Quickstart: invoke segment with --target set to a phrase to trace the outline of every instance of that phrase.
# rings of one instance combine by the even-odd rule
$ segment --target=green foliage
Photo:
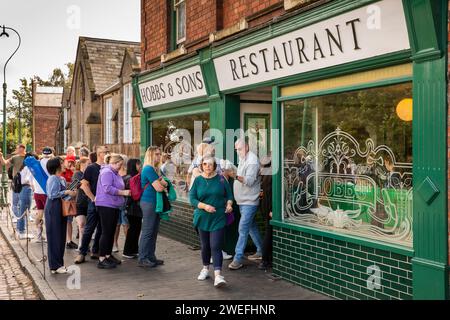
[[[73,76],[73,63],[66,63],[67,73],[63,72],[60,68],[55,68],[46,81],[35,75],[29,79],[24,78],[20,79],[20,88],[12,90],[12,99],[7,101],[7,152],[10,153],[15,150],[15,146],[19,140],[19,118],[20,118],[22,130],[22,143],[27,144],[32,144],[32,90],[33,82],[40,86],[44,86],[63,87],[67,88],[70,84]],[[0,141],[3,141],[3,130],[0,131]]]

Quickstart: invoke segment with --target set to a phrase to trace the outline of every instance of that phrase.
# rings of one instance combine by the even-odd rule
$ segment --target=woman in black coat
[[[140,207],[139,201],[134,201],[131,197],[127,197],[126,204],[126,213],[129,223],[129,228],[127,233],[124,247],[122,257],[130,259],[137,258],[139,250],[138,249],[139,238],[141,230],[142,222],[142,211]],[[125,184],[125,188],[129,190],[130,186],[129,183],[131,178],[138,174],[141,168],[141,161],[138,159],[132,159],[134,158],[128,160],[127,165],[127,175],[123,177]]]

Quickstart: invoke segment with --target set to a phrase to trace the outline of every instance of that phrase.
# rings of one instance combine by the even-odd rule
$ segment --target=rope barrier
[[[31,239],[29,239],[29,219],[31,211],[28,207],[18,218],[14,213],[12,202],[11,200],[10,204],[2,208],[2,212],[6,213],[7,227],[9,230],[9,222],[11,222],[13,232],[12,237],[17,240],[20,246],[25,252],[29,260],[34,264],[34,261],[38,262],[42,262],[42,270],[39,268],[37,268],[39,272],[43,277],[44,280],[46,280],[46,269],[47,255],[45,254],[44,241],[41,234],[40,240],[41,244],[41,257],[35,255],[31,249],[30,251],[29,243]],[[24,248],[20,238],[20,234],[17,230],[17,225],[12,221],[14,216],[17,220],[17,221],[23,218],[25,219],[26,229],[26,247]],[[40,222],[42,226],[42,234],[43,232],[43,216]],[[16,208],[20,211],[20,204]],[[7,195],[10,195],[9,191]],[[17,236],[19,233],[19,237]]]

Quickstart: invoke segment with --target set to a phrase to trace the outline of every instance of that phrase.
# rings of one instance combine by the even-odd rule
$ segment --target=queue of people
[[[25,146],[19,145],[14,156],[6,161],[0,152],[0,161],[11,167],[13,179],[20,172],[21,188],[13,189],[13,212],[17,220],[17,229],[21,239],[30,238],[25,232],[23,213],[31,208],[31,196],[33,192],[37,211],[35,219],[37,242],[47,241],[48,261],[51,272],[55,274],[67,273],[63,260],[65,249],[79,251],[74,261],[77,264],[85,263],[88,253],[100,269],[112,269],[121,264],[121,260],[112,254],[118,251],[118,237],[121,225],[127,225],[124,229],[125,239],[122,257],[126,259],[137,259],[138,267],[151,268],[163,265],[165,261],[156,257],[156,247],[162,213],[160,209],[164,204],[158,202],[166,198],[172,185],[165,175],[169,170],[170,157],[165,156],[163,161],[160,147],[151,146],[146,150],[143,165],[139,159],[128,159],[125,155],[111,154],[106,146],[98,146],[95,152],[91,152],[85,147],[81,148],[77,158],[75,148],[69,147],[65,156],[56,157],[49,147],[43,148],[39,163],[48,178],[44,188],[24,163],[24,159],[37,156],[25,152]],[[234,257],[232,261],[227,267],[232,271],[243,267],[244,252],[249,234],[256,247],[256,253],[247,257],[251,260],[261,260],[259,268],[265,270],[271,267],[271,187],[270,175],[261,177],[259,158],[249,150],[248,140],[240,139],[234,145],[240,160],[237,168],[229,161],[216,158],[213,145],[207,141],[198,146],[198,152],[190,169],[192,175],[190,183],[190,203],[194,207],[193,224],[198,233],[201,245],[201,270],[196,279],[202,281],[210,277],[210,263],[213,267],[215,287],[222,287],[227,283],[222,273],[223,259]],[[233,257],[224,252],[224,238],[226,229],[234,220],[240,211],[238,232],[239,236]],[[260,206],[266,221],[266,237],[262,240],[254,218]],[[76,211],[67,215],[61,203],[70,199],[75,202]],[[79,246],[72,241],[72,227],[73,215],[77,224]],[[140,198],[136,199],[131,193],[136,178],[140,178],[139,186]],[[270,167],[270,157],[262,164]],[[46,238],[42,235],[45,224]]]

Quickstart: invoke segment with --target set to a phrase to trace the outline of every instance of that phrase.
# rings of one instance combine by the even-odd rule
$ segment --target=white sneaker
[[[117,246],[114,246],[112,252],[115,253],[119,252],[119,250]]]
[[[202,269],[197,279],[201,281],[206,280],[208,277],[209,279],[209,270],[207,269]]]
[[[219,275],[215,276],[214,286],[217,288],[219,288],[226,285],[227,283],[222,275]]]
[[[18,220],[17,217],[13,217],[12,219],[12,223],[17,223]]]
[[[232,259],[233,256],[228,254],[224,251],[222,251],[223,257],[224,260],[228,260]]]
[[[56,270],[51,270],[51,273],[54,274],[66,274],[68,271],[66,267],[63,266],[61,267]]]
[[[21,240],[26,239],[33,239],[34,237],[33,235],[24,233],[20,233],[19,235],[19,239]]]

